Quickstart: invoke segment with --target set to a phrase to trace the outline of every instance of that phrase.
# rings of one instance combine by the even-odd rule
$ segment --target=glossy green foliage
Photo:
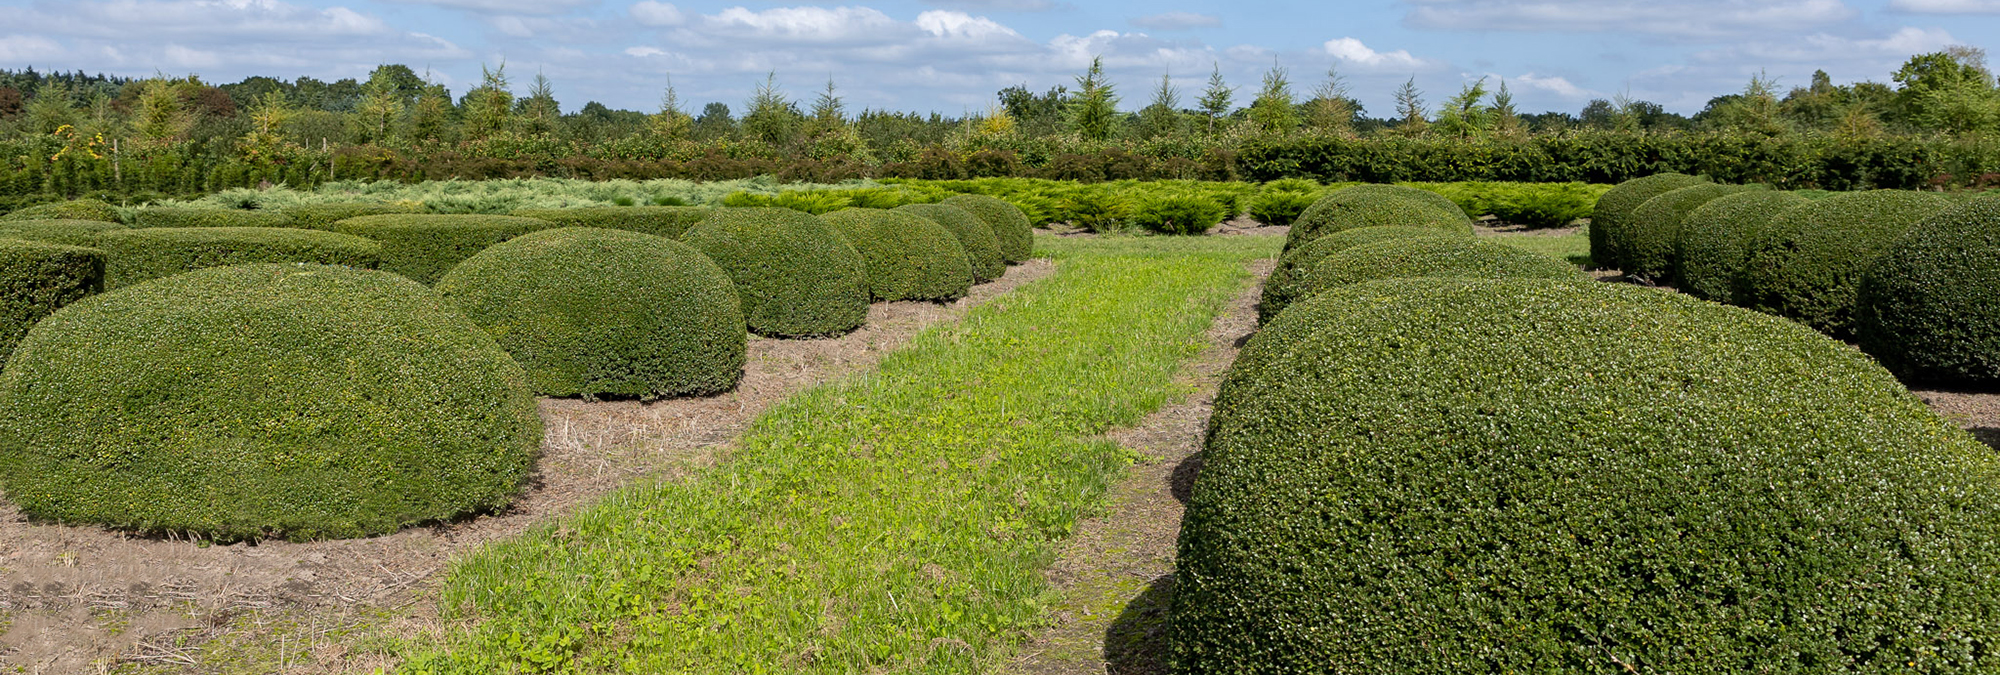
[[[98,236],[94,245],[106,255],[105,286],[109,290],[202,268],[270,262],[294,262],[372,268],[378,264],[383,247],[374,241],[357,236],[324,231],[269,227],[158,228],[109,231]]]
[[[461,215],[374,215],[346,219],[329,226],[332,231],[364,237],[379,242],[382,248],[379,268],[427,284],[434,283],[457,264],[488,247],[532,231],[556,227],[547,220],[509,216]]]
[[[973,283],[972,269],[960,241],[937,222],[910,213],[879,209],[849,208],[820,217],[855,247],[865,260],[871,296],[875,301],[919,300],[924,301],[950,301],[965,297]]]
[[[1456,204],[1436,193],[1394,185],[1358,185],[1333,191],[1322,197],[1298,217],[1288,234],[1285,250],[1290,251],[1323,236],[1344,230],[1378,226],[1426,227],[1466,233],[1472,232],[1471,221]]]
[[[1673,275],[1677,288],[1695,297],[1730,304],[1734,303],[1743,268],[1747,261],[1749,239],[1776,217],[1790,209],[1807,203],[1808,199],[1790,192],[1767,190],[1755,190],[1726,195],[1705,203],[1687,214],[1675,236],[1674,251],[1675,271]]]
[[[1622,270],[1632,279],[1658,284],[1671,283],[1675,262],[1675,243],[1686,216],[1695,209],[1717,198],[1754,188],[1704,183],[1667,191],[1649,200],[1633,211],[1620,227],[1607,234],[1612,240],[1612,249],[1618,252]]]
[[[962,208],[976,216],[994,232],[1002,258],[1008,263],[1024,262],[1034,255],[1032,226],[1024,212],[1010,203],[994,197],[975,194],[960,194],[945,199],[940,203]]]
[[[1860,345],[1892,371],[1911,380],[1989,386],[2000,382],[2000,200],[1989,196],[1934,215],[1907,231],[1873,261],[1858,288],[1856,340]]]
[[[1751,236],[1737,303],[1765,312],[1792,318],[1836,337],[1848,337],[1853,327],[1852,312],[1860,279],[1878,254],[1915,224],[1954,205],[1952,200],[1937,194],[1911,191],[1879,190],[1837,195],[1786,211]]]
[[[683,235],[682,241],[701,251],[728,273],[736,287],[749,332],[772,337],[802,337],[836,335],[852,331],[865,323],[870,296],[866,265],[859,251],[817,217],[799,211],[780,208],[719,208]]]
[[[1589,234],[1592,262],[1598,268],[1619,269],[1624,261],[1616,247],[1622,241],[1620,233],[1630,220],[1630,216],[1647,201],[1666,192],[1708,181],[1703,179],[1678,173],[1663,173],[1625,181],[1603,194],[1596,203],[1591,215]]]
[[[892,210],[908,213],[929,219],[943,226],[958,239],[966,254],[974,275],[975,282],[982,283],[996,279],[1005,273],[1006,262],[1000,250],[997,235],[985,222],[970,212],[956,206],[941,204],[910,204],[897,207]]]
[[[1286,306],[1306,292],[1306,277],[1317,263],[1329,256],[1350,248],[1394,239],[1417,238],[1451,238],[1470,239],[1469,235],[1442,229],[1400,226],[1377,226],[1341,231],[1315,240],[1282,255],[1264,281],[1258,305],[1259,323],[1267,321]]]
[[[0,364],[4,362],[15,346],[34,324],[64,306],[102,290],[105,266],[104,253],[95,249],[27,241],[0,239]]]
[[[1414,277],[1437,277],[1485,279],[1522,278],[1560,280],[1581,280],[1585,278],[1578,267],[1562,260],[1502,243],[1466,238],[1400,238],[1352,247],[1331,254],[1314,264],[1301,280],[1298,296],[1293,303],[1333,288],[1375,280]]]

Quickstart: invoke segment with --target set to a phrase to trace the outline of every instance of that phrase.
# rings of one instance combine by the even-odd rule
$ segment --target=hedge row
[[[565,227],[587,227],[625,230],[672,239],[677,239],[691,227],[709,214],[710,209],[684,206],[632,206],[628,207],[590,207],[551,209],[523,209],[515,211],[510,215],[540,219]]]
[[[157,278],[205,268],[269,262],[293,262],[373,268],[381,258],[382,246],[366,238],[324,231],[260,227],[160,228],[115,230],[99,234],[93,245],[105,253],[104,287],[114,289]]]
[[[530,232],[555,227],[549,221],[524,217],[468,215],[412,215],[368,215],[337,220],[325,227],[332,231],[371,239],[381,244],[380,269],[401,275],[424,284],[433,284],[452,268],[488,247]]]
[[[1904,232],[1870,264],[1858,287],[1856,340],[1894,372],[1914,380],[1989,386],[2000,382],[2000,284],[2000,197],[1974,201],[1935,215]]]
[[[38,321],[66,305],[102,290],[105,271],[105,255],[96,249],[19,240],[0,239],[0,364],[4,364],[16,345]]]
[[[735,284],[749,331],[770,337],[803,337],[836,335],[855,330],[865,322],[870,295],[866,264],[860,253],[817,217],[785,208],[731,208],[716,210],[685,233],[681,240],[702,252],[728,273]]]
[[[1321,237],[1344,230],[1380,226],[1425,227],[1470,234],[1472,230],[1470,218],[1453,202],[1433,192],[1392,185],[1359,185],[1330,192],[1301,213],[1288,232],[1285,250],[1289,251]]]
[[[974,282],[973,268],[961,241],[941,224],[914,214],[893,210],[848,208],[821,217],[864,257],[871,296],[875,301],[952,301],[966,296]]]

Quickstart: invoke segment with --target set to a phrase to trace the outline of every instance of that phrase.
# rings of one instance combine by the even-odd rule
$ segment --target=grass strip
[[[1275,252],[1275,238],[1121,238],[1066,242],[1044,236],[1037,242],[1058,259],[1056,275],[980,306],[960,322],[928,330],[869,374],[811,388],[759,417],[728,459],[691,480],[629,488],[560,521],[471,555],[454,566],[442,592],[446,616],[465,625],[440,649],[405,662],[408,673],[575,672],[983,672],[1008,655],[1023,632],[1042,623],[1049,592],[1040,572],[1053,560],[1054,545],[1093,509],[1132,457],[1098,434],[1138,420],[1181,392],[1174,375],[1203,345],[1204,331],[1247,277],[1243,262]]]
[[[1559,235],[1532,233],[1513,233],[1488,235],[1480,237],[1530,251],[1546,255],[1588,268],[1591,264],[1588,237],[1581,231]]]

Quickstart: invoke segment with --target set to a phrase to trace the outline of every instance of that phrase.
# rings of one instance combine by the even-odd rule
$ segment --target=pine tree
[[[521,123],[524,131],[531,135],[540,135],[553,133],[558,127],[560,120],[560,108],[552,90],[552,83],[539,71],[533,81],[527,98],[523,99],[520,105]]]
[[[841,127],[846,123],[844,102],[842,98],[837,95],[835,82],[830,75],[825,90],[816,97],[812,113],[812,117],[815,123],[823,129],[833,129]]]
[[[1298,121],[1286,68],[1275,64],[1264,76],[1262,89],[1249,108],[1248,116],[1262,133],[1280,135],[1287,134],[1296,128]]]
[[[1176,136],[1182,132],[1182,121],[1179,109],[1180,99],[1180,92],[1172,83],[1170,74],[1163,74],[1159,88],[1154,93],[1154,97],[1147,107],[1141,110],[1139,114],[1141,127],[1147,137]]]
[[[796,104],[785,97],[775,81],[775,71],[771,71],[748,103],[748,109],[742,119],[742,127],[750,138],[759,140],[775,148],[783,147],[791,142],[804,119]]]
[[[1483,77],[1463,87],[1460,93],[1448,99],[1439,112],[1437,128],[1448,136],[1461,139],[1483,138],[1491,129],[1491,110],[1481,104],[1486,94]]]
[[[1116,109],[1117,97],[1113,88],[1104,74],[1102,56],[1094,58],[1086,74],[1076,78],[1080,89],[1070,105],[1069,116],[1070,129],[1085,139],[1100,141],[1109,140],[1114,133],[1118,117]]]
[[[161,78],[155,78],[144,83],[132,124],[135,132],[143,139],[155,142],[169,142],[180,140],[193,124],[193,118],[181,95],[180,82]]]
[[[411,113],[407,137],[419,141],[429,140],[440,141],[445,140],[451,126],[452,107],[449,93],[442,84],[428,83],[420,90]]]
[[[1211,134],[1215,134],[1217,123],[1229,114],[1233,104],[1235,88],[1227,85],[1219,70],[1219,64],[1214,64],[1214,69],[1203,94],[1198,104],[1207,119],[1207,130]]]
[[[467,94],[466,128],[469,134],[476,138],[485,138],[507,131],[513,120],[513,98],[503,62],[497,69],[488,69],[482,64],[482,84]]]
[[[52,134],[65,125],[72,125],[76,120],[76,111],[73,105],[71,89],[67,82],[59,80],[50,80],[39,88],[34,97],[27,102],[24,113],[30,128],[34,133],[43,135]]]
[[[685,138],[692,124],[692,119],[683,109],[683,105],[669,74],[659,111],[649,118],[649,127],[653,133],[665,138],[675,140]]]
[[[384,78],[372,78],[364,87],[363,96],[352,119],[355,138],[363,143],[378,143],[388,141],[403,112],[403,98],[395,85]]]
[[[1402,123],[1397,130],[1406,135],[1413,136],[1424,134],[1429,126],[1426,109],[1421,90],[1414,84],[1414,75],[1395,93],[1397,112]]]
[[[1344,79],[1335,67],[1329,67],[1326,78],[1313,92],[1313,98],[1308,104],[1307,126],[1316,131],[1341,135],[1350,135],[1355,111]]]
[[[1492,115],[1492,133],[1498,137],[1514,139],[1524,137],[1527,133],[1527,129],[1513,103],[1511,93],[1504,79],[1493,96]]]

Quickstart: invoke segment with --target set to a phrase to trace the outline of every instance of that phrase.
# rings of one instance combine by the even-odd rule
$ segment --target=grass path
[[[1053,596],[1041,573],[1080,519],[1101,508],[1104,494],[1135,456],[1099,434],[1136,422],[1187,390],[1175,373],[1204,346],[1208,325],[1245,286],[1247,261],[1275,253],[1270,237],[1040,239],[1058,262],[1056,275],[979,308],[958,324],[932,330],[884,360],[876,373],[813,388],[765,413],[726,460],[689,481],[630,488],[523,537],[495,545],[456,564],[442,591],[447,615],[465,625],[440,648],[406,662],[405,672],[986,672],[1010,659],[1018,638],[1041,625]]]

